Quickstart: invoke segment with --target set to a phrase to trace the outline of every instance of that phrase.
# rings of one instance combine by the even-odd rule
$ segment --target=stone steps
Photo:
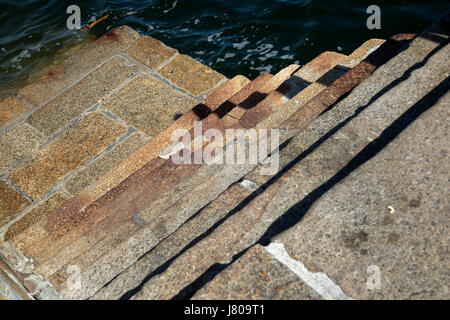
[[[57,248],[62,248],[65,246],[60,244],[60,242],[55,245],[55,238],[49,237],[47,233],[44,238],[44,243],[38,241],[38,238],[34,237],[31,246],[22,245],[28,255],[33,257],[34,261],[40,264],[36,269],[36,271],[47,276],[54,272],[57,266],[62,266],[72,258],[77,257],[77,253],[75,253],[70,248],[64,248],[64,257],[67,259],[63,259],[57,254],[53,255],[59,251]],[[87,240],[84,236],[70,246],[76,248],[76,252],[79,252],[80,247],[82,251],[89,243],[89,239],[93,240],[90,238]],[[120,223],[112,224],[113,226],[119,224],[124,229],[120,229],[116,237],[122,235],[124,230],[128,230],[130,232],[136,231],[134,223],[125,223],[123,227]],[[96,248],[104,248],[112,244],[110,241],[115,236],[110,236],[109,241],[104,241],[103,243],[99,243]],[[44,225],[43,221],[36,224],[31,229],[34,235],[36,233],[36,227],[39,227],[39,224]],[[100,230],[94,231],[94,235],[97,234],[97,237],[101,237],[101,232],[99,232],[104,230],[100,228]],[[91,254],[87,261],[92,261],[98,258],[96,255],[92,256]],[[72,240],[76,239],[66,236],[63,243],[68,243],[69,239]],[[111,227],[108,223],[104,223],[105,227]],[[26,234],[22,235],[22,237],[26,242]],[[33,250],[35,250],[39,250],[33,256]],[[276,81],[273,82],[272,86],[276,85]],[[45,247],[45,251],[40,249]],[[279,74],[276,79],[281,77]],[[283,79],[277,81],[282,81]],[[52,249],[53,247],[57,249]]]
[[[137,294],[132,298],[141,299],[156,299],[185,298],[189,297],[189,289],[184,289],[194,287],[196,281],[204,276],[207,277],[208,271],[219,268],[221,264],[226,264],[233,260],[233,256],[264,234],[267,228],[278,217],[264,217],[264,213],[267,207],[271,202],[272,195],[267,190],[260,194],[256,190],[256,196],[247,203],[244,208],[236,210],[211,233],[206,236],[172,262],[164,272],[149,279]],[[388,59],[395,55],[396,50],[405,44],[404,42],[398,43],[393,40],[387,42],[365,60],[343,75],[306,104],[293,113],[279,127],[285,127],[290,124],[291,134],[300,131],[303,126],[314,119],[312,115],[300,121],[298,115],[309,109],[314,111],[317,117],[320,113],[316,110],[318,106],[323,110],[337,101],[340,96],[336,95],[336,91],[342,96],[347,92],[370,75],[370,71],[366,71],[365,75],[361,75],[359,69],[367,64],[367,60],[378,56],[382,56]],[[343,77],[347,85],[345,89],[338,90],[336,84],[342,83]],[[294,190],[285,190],[284,196],[289,197]],[[226,172],[226,167],[225,172],[221,178],[226,179],[231,173]],[[157,227],[153,225],[152,230],[158,235]],[[279,209],[277,214],[281,215],[284,211]],[[295,123],[299,124],[297,128],[291,127]],[[246,168],[244,172],[248,172],[253,168]],[[263,109],[262,114],[271,112]],[[175,217],[171,217],[170,221],[172,224]],[[198,191],[194,194],[203,194]],[[353,74],[355,69],[357,77]],[[261,109],[267,107],[263,104]],[[181,212],[179,209],[173,212]],[[328,95],[323,93],[329,91]],[[391,54],[387,58],[386,54]],[[394,51],[392,46],[396,47]]]
[[[448,77],[448,34],[445,19],[412,40],[412,35],[400,35],[386,41],[374,39],[367,42],[348,56],[327,51],[304,66],[291,65],[274,75],[264,74],[251,81],[241,76],[228,79],[153,38],[139,36],[125,27],[114,30],[80,52],[82,58],[93,56],[92,65],[74,77],[63,72],[75,67],[67,61],[17,95],[0,102],[1,109],[12,109],[0,124],[0,144],[12,150],[0,157],[1,208],[7,213],[1,231],[0,252],[24,285],[36,298],[103,299],[256,298],[339,299],[369,297],[363,289],[349,289],[350,278],[341,277],[325,263],[318,267],[303,253],[322,249],[311,245],[310,238],[320,243],[320,233],[310,226],[323,221],[308,211],[316,201],[326,207],[322,194],[329,190],[328,202],[340,198],[334,193],[336,179],[345,179],[345,170],[367,149],[376,148],[378,141],[411,106],[423,105],[431,93],[447,91],[449,86],[441,83]],[[233,151],[235,142],[251,133],[251,129],[278,130],[281,142],[267,147],[272,154],[261,164],[175,164],[168,157],[183,153],[193,160],[200,153],[217,146]],[[195,135],[214,128],[223,134],[229,129],[241,129],[230,141],[195,140]],[[346,248],[363,239],[364,232],[355,235],[334,221],[335,236],[342,235]],[[41,90],[53,80],[59,89],[49,97],[26,98],[26,91]],[[81,273],[81,290],[68,289],[67,285],[73,266]],[[183,145],[172,142],[172,133],[184,128],[192,141]],[[261,174],[278,157],[281,164],[268,175]],[[116,82],[106,82],[109,73],[117,73]],[[194,120],[202,124],[202,131],[196,132]],[[20,143],[26,142],[24,152],[18,152]],[[351,256],[355,265],[362,265],[358,258]],[[340,270],[341,263],[336,259],[336,270]],[[335,252],[346,251],[336,245]],[[447,100],[441,100],[437,105],[444,106]],[[427,86],[420,85],[423,76]]]
[[[80,207],[89,205],[146,163],[157,145],[170,142],[170,132],[203,116],[202,112],[207,108],[214,109],[243,87],[249,80],[241,75],[229,80],[209,68],[154,39],[140,36],[130,28],[124,26],[110,31],[104,36],[92,42],[38,80],[23,88],[16,94],[0,102],[1,117],[0,122],[0,186],[2,193],[0,200],[0,235],[2,239],[2,255],[18,271],[30,272],[32,264],[23,263],[30,260],[12,246],[12,242],[21,237],[28,243],[46,234],[47,215],[68,199]],[[158,112],[157,107],[164,107],[165,113]],[[153,140],[151,135],[157,135],[158,139]],[[129,109],[122,108],[124,102]],[[152,128],[143,124],[154,124]],[[164,138],[163,131],[169,136]]]
[[[132,228],[136,225],[130,221],[130,216],[124,215],[123,205],[120,209],[120,216],[118,222],[114,222],[108,219],[100,225],[94,227],[88,234],[84,234],[81,238],[82,243],[95,243],[99,238],[110,230],[114,230],[115,226],[122,228],[125,225],[131,225],[129,231],[133,232],[138,230]],[[67,247],[64,245],[69,243],[68,242],[70,238],[65,237],[63,240],[63,245],[59,244],[56,245],[60,247],[64,247],[63,256],[56,256],[50,260],[46,263],[43,263],[42,266],[38,267],[38,271],[41,273],[46,274],[46,272],[50,273],[55,269],[44,269],[47,265],[47,268],[53,268],[57,265],[60,265],[61,261],[68,261],[63,258],[71,257],[70,258],[75,257],[70,249],[72,247],[79,252],[80,248],[84,247],[77,241],[73,242]],[[104,251],[105,246],[101,244],[102,245],[96,245],[92,250],[88,252],[85,256],[92,256],[92,251],[98,253],[100,250],[102,255],[106,253],[109,255],[104,259],[113,259],[115,262],[120,261],[111,253]],[[243,97],[239,92],[236,96],[241,98],[243,100],[248,101],[247,96],[251,95],[252,91],[247,89],[247,87],[243,87],[242,91],[247,92]],[[94,266],[88,264],[96,259],[90,259],[87,265],[89,268],[89,270],[85,272],[89,272],[97,267],[101,267],[104,265],[98,263]],[[261,88],[267,87],[267,85],[263,85],[264,81],[268,83],[273,86],[273,82],[270,84],[271,79],[266,76],[263,76],[259,78],[263,80]],[[112,234],[106,238],[110,241],[114,238],[117,242],[117,236],[123,236],[123,230],[117,233],[117,235]],[[255,90],[259,87],[249,83],[248,88]],[[116,275],[114,274],[109,274],[103,271],[103,276],[107,277]],[[134,191],[126,190],[128,192],[132,195],[139,194]],[[120,249],[114,249],[115,252],[120,251],[122,244],[117,247]],[[65,270],[66,269],[62,268],[60,274],[65,274]],[[46,247],[45,253],[49,252],[51,248]],[[125,241],[123,244],[127,249],[129,246]],[[89,283],[90,285],[94,285],[94,281],[90,280]],[[273,78],[282,78],[279,74]],[[142,189],[146,189],[141,184],[138,185]],[[124,266],[118,265],[117,268],[124,268]],[[83,258],[77,258],[77,264],[79,260],[83,260]],[[160,176],[153,173],[152,175],[158,177]],[[113,272],[120,272],[121,269],[119,269]],[[94,215],[97,217],[99,216],[98,212]],[[50,279],[57,279],[52,276],[51,276]],[[151,230],[147,230],[144,232],[151,232]],[[116,194],[113,200],[117,199]],[[140,256],[135,256],[134,259],[136,259]],[[256,83],[258,83],[258,79],[255,79]],[[275,81],[281,82],[283,79]],[[98,276],[96,280],[101,280]],[[89,291],[86,291],[82,294],[85,294]],[[239,101],[235,101],[239,105]],[[135,236],[139,237],[139,233]],[[71,252],[68,256],[67,252]],[[103,281],[108,281],[108,278]],[[229,100],[236,100],[232,98]],[[53,243],[49,246],[52,247]],[[294,69],[291,66],[290,69]],[[146,180],[145,183],[149,183]],[[117,217],[113,217],[114,220]],[[148,251],[151,248],[147,248]],[[120,256],[124,256],[121,253]],[[44,259],[40,261],[45,261]],[[136,255],[136,252],[133,253]],[[148,245],[152,245],[151,243]],[[88,238],[88,240],[85,239]]]
[[[157,72],[164,66],[174,68],[173,77],[180,71],[173,59],[178,55],[176,50],[167,47],[159,41],[145,37],[141,38],[135,31],[125,26],[113,30],[76,53],[60,65],[51,70],[40,79],[23,88],[15,95],[0,102],[0,109],[5,116],[0,122],[0,145],[3,151],[0,160],[0,175],[10,187],[18,191],[16,204],[22,204],[21,209],[6,213],[6,220],[0,221],[0,229],[12,221],[19,214],[45,202],[58,191],[66,196],[72,196],[110,170],[129,154],[142,146],[150,137],[139,129],[139,123],[135,121],[126,122],[127,115],[123,114],[124,120],[111,112],[117,92],[131,86],[143,90],[147,84],[155,85],[154,80],[144,76],[150,75],[162,83],[159,94],[164,93],[165,103],[173,103],[177,99],[182,98],[182,108],[176,109],[181,104],[175,104],[173,115],[186,109],[186,102],[201,101],[204,94],[224,85],[225,77],[214,75],[217,81],[199,96],[173,84]],[[88,159],[95,152],[87,154],[88,158],[80,158],[65,170],[55,173],[54,177],[48,179],[50,174],[41,161],[43,157],[51,157],[52,148],[47,148],[48,152],[36,154],[45,148],[61,141],[60,137],[83,119],[98,111],[102,115],[123,127],[126,132],[118,139],[92,158]],[[120,181],[139,167],[139,156],[144,157],[146,153],[142,152],[128,162],[116,174],[93,187],[93,197],[103,194],[114,178]],[[158,63],[158,67],[150,69],[137,60],[150,51]],[[184,56],[177,59],[178,65],[183,58],[191,64],[191,69],[196,72],[200,69],[211,75],[208,68]],[[62,158],[72,163],[74,153],[69,151]],[[204,80],[193,78],[189,82],[204,86]],[[101,170],[93,170],[97,159],[102,160]],[[160,125],[167,126],[173,119],[160,119]],[[144,109],[134,113],[139,117],[149,112]],[[32,179],[25,179],[30,170],[36,176]],[[108,104],[103,111],[101,106],[106,98]],[[133,133],[138,134],[139,138],[128,139]],[[242,76],[233,82],[239,82]],[[121,152],[115,150],[118,145]]]
[[[445,269],[436,259],[443,261],[449,258],[440,248],[448,221],[442,221],[441,192],[427,194],[427,200],[420,196],[427,192],[416,190],[442,190],[445,178],[422,161],[429,162],[431,167],[442,168],[445,157],[441,151],[447,130],[444,119],[448,118],[448,77],[450,69],[448,31],[439,23],[417,37],[399,54],[377,70],[347,97],[294,138],[301,155],[283,176],[268,186],[255,200],[263,210],[250,212],[261,215],[260,225],[253,228],[267,231],[254,240],[268,247],[254,246],[247,239],[248,251],[243,244],[240,252],[232,251],[239,258],[195,293],[193,299],[276,299],[279,292],[290,292],[289,297],[303,299],[382,299],[441,298],[447,295],[443,286]],[[370,266],[381,268],[382,290],[371,290],[366,285]],[[147,296],[158,286],[154,284],[136,294],[138,299]],[[422,249],[431,237],[433,245],[427,251],[437,255],[430,258]],[[429,207],[410,212],[420,206],[418,199],[423,199]],[[391,141],[390,135],[399,133],[398,137]],[[260,261],[266,261],[267,265],[261,268]],[[270,225],[263,226],[267,221],[275,221]],[[433,277],[427,273],[433,268]],[[262,202],[266,194],[269,201]],[[171,278],[166,272],[162,277]],[[418,115],[419,119],[409,125]],[[431,131],[437,135],[430,138]],[[297,279],[293,286],[292,277]]]
[[[165,256],[166,260],[171,258],[178,251],[173,248],[169,249],[168,243],[175,247],[180,247],[181,243],[187,245],[190,240],[201,234],[200,230],[206,231],[209,227],[225,216],[228,211],[226,208],[233,208],[235,204],[224,202],[220,195],[217,200],[221,204],[220,208],[224,211],[220,213],[215,210],[216,216],[210,218],[207,224],[203,219],[201,222],[197,221],[202,214],[202,210],[199,215],[180,227],[177,231],[159,244],[143,258],[128,270],[115,279],[96,296],[99,298],[118,298],[129,290],[133,289],[133,287],[139,285],[139,281],[165,261],[161,256]],[[187,210],[193,213],[211,200],[201,200],[201,196],[206,193],[211,194],[211,187],[209,181],[199,185],[190,192],[193,198],[182,198],[173,206],[164,212],[164,216],[158,217],[157,221],[163,225],[172,224],[171,229],[165,231],[167,235],[163,233],[155,233],[161,238],[168,235],[179,226],[189,217],[186,213]],[[300,76],[313,82],[317,80],[327,73],[327,78],[340,73],[332,69],[340,62],[344,63],[348,58],[342,55],[334,53],[325,53],[312,61],[295,74],[297,83]],[[233,186],[224,193],[226,201],[242,201],[252,192],[238,184]],[[294,107],[286,108],[292,101],[283,106],[280,110],[284,110],[284,117],[289,115],[289,110],[295,110]],[[321,84],[311,86],[318,92],[326,86]],[[152,230],[161,230],[160,226],[154,224],[150,226]],[[213,208],[217,207],[214,201],[204,208]],[[213,181],[229,178],[222,173],[225,177],[214,177]],[[291,100],[294,100],[302,93],[305,89]],[[180,221],[180,213],[185,215]],[[280,111],[277,117],[279,118],[283,112]],[[152,268],[149,273],[148,266],[149,264]],[[152,259],[160,260],[159,264]],[[166,203],[167,199],[163,199],[162,203]],[[315,91],[309,91],[309,95]],[[253,112],[252,108],[247,112]],[[208,213],[211,210],[205,209]],[[308,80],[300,80],[305,82]]]
[[[88,210],[93,207],[95,210],[96,203],[95,201],[91,202],[87,202],[88,199],[92,199],[92,197],[83,197],[85,193],[84,192],[71,199],[62,207],[60,211],[54,213],[50,216],[45,217],[47,221],[42,220],[38,225],[36,224],[34,229],[28,231],[35,233],[41,225],[45,229],[45,225],[49,222],[46,222],[51,219],[58,219],[58,215],[66,217],[70,217],[77,213],[76,211],[80,205],[80,202],[83,205],[82,208],[86,208]],[[51,247],[46,246],[51,242],[52,242],[51,246],[57,248],[62,248],[65,246],[63,245],[58,246],[59,243],[55,243],[55,238],[50,235],[51,230],[47,230],[49,231],[42,238],[44,242],[39,242],[39,240],[35,237],[32,242],[34,247],[38,250],[40,250],[45,247],[47,256],[42,257],[45,262],[45,257],[49,257],[52,251],[55,253],[59,251],[58,249],[51,250]],[[33,247],[28,247],[27,253],[32,256],[39,263],[44,262],[39,260],[34,253]],[[58,227],[62,228],[66,227],[65,221],[60,221],[59,225],[55,223],[53,224],[53,228]],[[134,156],[137,152],[138,154],[143,155],[143,149],[147,147],[145,146],[130,157],[134,160]],[[239,76],[235,79],[238,84],[242,82]],[[53,233],[56,234],[56,238],[61,236],[57,234],[58,231],[53,230]],[[26,233],[22,237],[25,241],[28,236]],[[172,129],[177,126],[175,123],[169,128]],[[205,101],[213,108],[213,104],[209,103],[211,101]],[[151,157],[151,154],[146,153],[148,154],[144,154],[147,157]],[[123,162],[129,163],[131,160],[127,159]],[[214,100],[217,95],[214,95],[211,100]],[[105,197],[103,194],[103,197],[99,197],[102,201]],[[228,88],[227,86],[222,89],[227,90]],[[114,201],[119,199],[112,197]],[[73,222],[69,218],[68,223]],[[186,116],[192,116],[192,113],[191,113]],[[112,206],[113,208],[115,204],[113,202]],[[151,141],[147,144],[147,145],[151,144]],[[161,134],[166,134],[166,131]],[[155,151],[154,154],[158,154]],[[109,174],[110,177],[113,174]],[[91,187],[87,188],[91,190]],[[71,238],[71,242],[74,238]],[[36,251],[37,254],[40,251]],[[26,243],[23,244],[26,246]]]
[[[448,232],[448,218],[440,214],[446,210],[440,200],[442,188],[445,184],[440,173],[430,167],[448,168],[441,149],[445,146],[441,131],[448,132],[448,125],[437,119],[448,119],[449,82],[445,80],[437,88],[431,91],[415,105],[417,112],[427,111],[377,155],[329,190],[305,213],[304,205],[293,205],[287,213],[305,217],[291,228],[276,235],[265,248],[258,244],[252,247],[194,294],[193,299],[422,299],[445,299],[448,295],[444,284],[447,277],[443,262],[449,259],[442,245]],[[367,285],[369,277],[379,269],[381,276],[380,287],[384,290],[371,290]],[[437,133],[431,145],[426,142],[429,138],[429,129]],[[415,148],[405,147],[412,139],[417,143]],[[442,97],[430,108],[428,99],[435,100]],[[425,158],[431,165],[424,168],[422,162]],[[423,197],[431,188],[434,193]],[[398,197],[399,189],[404,197]],[[419,191],[412,185],[419,185]],[[405,160],[405,154],[411,159]],[[386,192],[390,199],[385,199]]]
[[[78,258],[80,265],[89,266],[95,261],[100,260],[107,250],[115,246],[119,250],[127,250],[129,246],[125,240],[130,240],[126,234],[132,234],[138,231],[138,225],[125,216],[125,220],[112,217],[102,222],[99,228],[93,229],[86,234],[85,231],[91,230],[78,227],[72,230],[69,225],[69,232],[65,231],[65,222],[59,225],[60,235],[55,227],[59,221],[51,220],[52,216],[44,216],[43,219],[35,223],[37,219],[26,218],[24,223],[17,223],[22,227],[13,229],[8,234],[8,240],[28,256],[33,258],[33,263],[36,265],[35,272],[50,278],[54,284],[61,283],[67,278],[66,269],[72,259]],[[82,207],[91,208],[97,209],[96,202],[91,200],[97,198],[102,200],[106,197],[102,195],[105,184],[101,181],[113,180],[119,176],[116,169],[105,175],[110,177],[99,179],[100,183],[96,182],[93,186],[89,187],[79,195],[69,200],[61,210],[71,210]],[[264,94],[271,98],[270,92],[282,84],[287,78],[299,66],[291,66],[280,73],[275,77],[264,87],[259,90]],[[212,121],[209,123],[221,122],[226,124],[223,119],[214,119],[214,102],[216,102],[216,109],[219,105],[218,101],[220,94],[212,95],[208,103],[212,105],[209,110],[211,113],[204,120]],[[185,119],[192,116],[193,110],[181,117],[165,131],[172,130],[179,127],[179,123],[188,123]],[[239,77],[232,80],[223,87],[225,91],[229,88],[236,88],[235,83],[246,83],[245,79]],[[158,242],[150,230],[146,233],[142,233],[148,241],[146,244],[152,246],[154,241]],[[246,111],[241,108],[241,112],[234,114],[234,117],[230,116],[233,120],[240,115],[245,115]],[[134,154],[140,153],[142,155],[147,145],[151,144],[153,140]],[[116,202],[114,203],[120,203],[120,198],[114,193],[112,197]],[[11,247],[9,243],[3,251],[7,253],[11,253]],[[104,237],[103,232],[109,230],[113,231],[108,237]],[[88,196],[82,197],[87,194],[86,190],[96,190]],[[64,215],[67,222],[73,223],[73,218],[67,219],[68,215]],[[31,220],[34,224],[29,228],[26,220]],[[95,214],[96,221],[101,221],[101,215]],[[14,229],[24,230],[27,231],[23,233],[17,232],[13,233]],[[132,155],[122,163],[130,162],[134,155]],[[41,218],[44,214],[33,214],[32,217],[37,217]],[[62,234],[64,235],[62,239],[55,242]],[[164,132],[162,135],[157,135],[156,141],[158,141],[158,137],[164,136]],[[239,107],[230,110],[239,110]],[[47,230],[49,225],[51,225],[51,229]],[[130,262],[125,262],[125,265],[130,264]],[[93,225],[98,224],[94,220]],[[92,266],[90,270],[96,270]],[[58,215],[52,213],[53,217]],[[149,172],[155,169],[150,168]],[[152,145],[157,147],[157,143]],[[70,204],[75,204],[74,208]],[[136,255],[133,259],[138,259]],[[97,243],[98,239],[102,241]],[[80,256],[84,251],[86,253]],[[27,236],[32,233],[31,237]],[[81,234],[82,237],[76,236]],[[239,103],[234,104],[239,106]],[[168,137],[168,132],[165,136]],[[109,207],[114,209],[114,206]],[[119,227],[116,230],[115,226]],[[49,231],[53,233],[52,237],[50,232]],[[102,286],[102,283],[97,284]],[[275,93],[275,100],[277,95]],[[122,245],[123,249],[120,249]],[[90,282],[95,283],[95,281]]]

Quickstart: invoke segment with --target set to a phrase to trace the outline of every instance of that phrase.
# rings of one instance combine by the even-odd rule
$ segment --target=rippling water
[[[92,38],[100,35],[110,28],[126,24],[146,35],[152,36],[210,66],[228,76],[239,74],[252,77],[262,72],[275,72],[290,63],[305,63],[325,50],[340,51],[348,54],[366,40],[372,38],[387,38],[396,33],[416,33],[421,31],[449,9],[448,1],[376,1],[274,0],[270,1],[256,0],[251,1],[233,0],[190,0],[116,1],[94,0],[90,1],[34,0],[12,1],[0,0],[0,96],[5,96],[46,70]],[[66,30],[66,7],[76,3],[81,9],[83,26],[108,13],[109,17],[87,32]],[[381,30],[370,30],[366,28],[367,6],[376,2],[382,9]]]

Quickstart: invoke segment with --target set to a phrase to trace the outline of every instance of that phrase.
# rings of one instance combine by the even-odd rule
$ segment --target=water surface
[[[11,94],[17,88],[36,77],[91,39],[114,27],[126,24],[144,34],[152,36],[208,65],[229,77],[240,74],[253,78],[262,72],[274,73],[291,63],[304,64],[325,50],[337,51],[348,54],[369,38],[387,38],[398,33],[419,33],[449,9],[448,1],[437,0],[399,1],[376,1],[382,11],[381,30],[368,30],[366,26],[367,15],[366,8],[375,1],[280,0],[255,0],[251,1],[233,0],[177,0],[130,1],[114,0],[70,1],[54,0],[48,1],[34,0],[12,1],[0,0],[0,97]],[[108,13],[109,17],[87,32],[68,30],[66,26],[67,6],[76,3],[81,9],[83,27]]]

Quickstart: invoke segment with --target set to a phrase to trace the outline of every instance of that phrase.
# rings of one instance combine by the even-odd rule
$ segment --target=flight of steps
[[[15,196],[13,204],[1,207],[15,212],[1,229],[4,239],[0,246],[0,253],[27,289],[38,299],[66,298],[71,299],[181,299],[266,298],[279,299],[366,298],[371,296],[333,286],[318,290],[314,281],[306,280],[294,272],[279,243],[291,248],[302,242],[300,233],[289,230],[303,224],[302,217],[317,198],[332,188],[331,181],[403,113],[448,77],[448,18],[444,18],[419,36],[399,35],[387,40],[369,40],[348,56],[332,52],[325,52],[303,66],[291,65],[274,75],[263,74],[251,81],[241,75],[229,79],[149,37],[140,37],[125,26],[104,36],[79,55],[91,56],[100,66],[81,70],[77,79],[64,70],[76,69],[70,62],[8,100],[26,105],[27,110],[13,120],[5,121],[3,138],[15,152],[4,161],[0,159],[3,188]],[[203,164],[174,164],[169,157],[181,149],[171,139],[174,130],[186,128],[194,139],[194,121],[201,121],[204,131],[211,127],[219,130],[234,129],[278,129],[280,134],[279,169],[274,175],[260,175],[266,164],[211,165]],[[13,131],[18,128],[36,133],[36,141],[22,152],[10,140],[19,136],[14,143],[30,142]],[[52,98],[42,96],[49,81],[56,81],[63,91]],[[75,272],[80,271],[81,288],[69,287]],[[427,85],[418,85],[422,73],[427,73]],[[109,82],[103,73],[114,74],[114,85]],[[193,143],[187,147],[192,156],[198,147]],[[200,141],[200,147],[203,151],[212,142]],[[276,235],[280,241],[266,247]],[[49,121],[49,113],[61,112]],[[101,49],[103,45],[113,46],[109,50]]]

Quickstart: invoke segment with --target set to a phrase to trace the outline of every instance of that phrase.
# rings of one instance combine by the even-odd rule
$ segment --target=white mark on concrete
[[[283,243],[277,243],[273,242],[266,247],[264,247],[266,251],[276,258],[280,262],[296,274],[307,284],[326,300],[354,300],[345,295],[345,294],[340,287],[333,282],[326,274],[320,272],[318,273],[312,273],[305,268],[304,264],[291,258],[284,247]]]
[[[243,180],[240,184],[245,188],[249,190],[254,191],[258,189],[260,187],[257,184],[251,181],[247,180]]]

